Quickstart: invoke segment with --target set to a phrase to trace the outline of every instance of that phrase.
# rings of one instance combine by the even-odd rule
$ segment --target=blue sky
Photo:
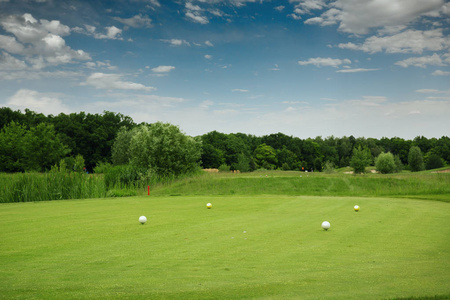
[[[260,136],[278,132],[303,138],[320,136],[391,137],[413,138],[417,136],[438,137],[450,135],[450,2],[442,0],[284,0],[180,0],[176,1],[146,0],[110,1],[0,0],[0,106],[52,114],[79,112],[100,113],[107,110],[130,116],[137,123],[162,121],[178,125],[187,134],[195,136],[215,130],[226,133],[241,132]]]

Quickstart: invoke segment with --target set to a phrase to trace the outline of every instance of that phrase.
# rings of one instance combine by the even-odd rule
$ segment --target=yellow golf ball
[[[356,205],[354,207],[355,212],[358,212],[360,208],[358,207],[360,206]]]
[[[210,209],[212,208],[212,204],[211,203],[207,203],[206,206],[209,210]]]

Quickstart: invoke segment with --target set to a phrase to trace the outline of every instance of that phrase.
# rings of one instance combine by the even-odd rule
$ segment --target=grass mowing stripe
[[[239,298],[330,299],[383,299],[397,297],[449,294],[448,282],[450,271],[448,204],[443,202],[377,198],[301,197],[267,195],[263,196],[168,197],[135,197],[123,199],[108,199],[6,204],[0,205],[0,295],[9,298],[65,298],[69,299],[114,298],[199,298],[210,299]],[[330,231],[323,231],[319,226],[324,219],[331,222]],[[149,221],[144,226],[138,223],[139,215],[146,215]],[[352,210],[355,204],[360,205],[361,211],[356,213]],[[205,209],[206,202],[213,202],[213,209]]]

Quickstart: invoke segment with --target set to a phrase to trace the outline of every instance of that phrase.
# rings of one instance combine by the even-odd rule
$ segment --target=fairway
[[[0,298],[9,299],[103,299],[107,298],[198,299],[385,299],[398,297],[450,295],[450,245],[449,204],[444,202],[403,199],[259,195],[255,196],[217,196],[141,197],[4,204],[0,205]],[[321,227],[322,221],[329,221],[332,227],[326,232]],[[138,220],[142,214],[149,220],[142,226]],[[354,212],[353,205],[359,205],[360,211]],[[212,203],[212,209],[205,208],[208,202]]]

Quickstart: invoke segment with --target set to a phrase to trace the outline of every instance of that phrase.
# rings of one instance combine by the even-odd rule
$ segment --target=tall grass
[[[100,176],[74,172],[56,172],[52,171],[47,173],[30,173],[0,174],[0,203],[41,201],[69,199],[97,198],[106,196],[107,191],[104,179]]]

